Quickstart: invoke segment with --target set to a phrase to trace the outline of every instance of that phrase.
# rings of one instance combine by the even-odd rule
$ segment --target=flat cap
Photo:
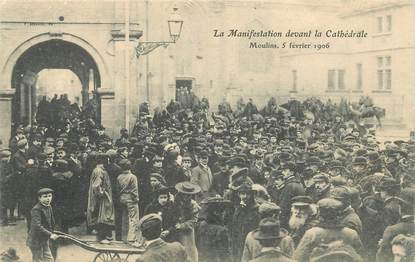
[[[53,190],[49,188],[41,188],[37,193],[38,196],[40,196],[44,194],[53,193],[54,193],[54,190]]]
[[[141,230],[147,230],[156,227],[160,227],[162,222],[162,218],[159,214],[153,213],[149,213],[151,214],[146,215],[141,218],[139,222],[139,226]]]
[[[58,166],[63,167],[68,166],[68,161],[67,161],[63,159],[57,159],[56,161],[55,159],[55,164]]]
[[[124,159],[120,160],[118,165],[120,166],[123,171],[131,169],[131,161],[127,159]]]
[[[291,199],[292,205],[292,206],[301,207],[306,207],[313,203],[313,200],[308,196],[296,196]]]
[[[313,176],[313,179],[315,182],[320,181],[326,181],[324,182],[329,183],[329,176],[327,174],[323,173],[321,173],[321,172]]]
[[[367,159],[365,157],[359,156],[357,157],[355,157],[352,162],[353,165],[366,165],[367,163]]]
[[[28,142],[26,139],[22,139],[17,142],[17,146],[18,148],[22,148],[26,146]]]
[[[265,214],[277,212],[280,212],[280,207],[274,203],[270,202],[265,202],[260,205],[258,210],[259,214]]]
[[[55,151],[56,150],[52,147],[48,147],[50,146],[46,147],[44,150],[44,153],[48,155],[54,153]]]
[[[331,197],[338,200],[343,202],[344,201],[350,201],[350,190],[345,186],[336,186],[338,187],[333,187],[330,191],[330,197]]]

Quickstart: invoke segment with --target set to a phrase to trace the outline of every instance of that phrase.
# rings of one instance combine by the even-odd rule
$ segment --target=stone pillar
[[[125,31],[123,27],[119,28],[114,28],[111,32],[114,43],[114,55],[115,53],[114,62],[114,92],[116,93],[115,100],[115,105],[114,111],[117,117],[113,121],[115,126],[119,129],[126,126],[125,124],[126,118],[126,114],[129,114],[129,121],[128,128],[130,132],[133,127],[135,122],[138,109],[137,100],[137,88],[138,87],[137,78],[135,74],[137,71],[137,59],[135,51],[135,47],[138,39],[142,34],[142,32],[136,29],[130,29],[130,36],[129,34],[130,41],[127,46],[125,42]],[[127,49],[129,53],[129,92],[126,92],[126,72],[125,53]],[[129,93],[129,108],[127,108],[126,103],[127,93]],[[115,134],[118,135],[119,131]]]
[[[118,115],[115,112],[115,99],[114,101],[115,95],[114,90],[106,88],[97,88],[96,92],[100,100],[101,124],[106,128],[106,132],[110,137],[114,138],[117,133],[118,135],[120,127],[117,124]]]
[[[6,147],[8,146],[8,142],[10,138],[11,134],[12,114],[12,99],[15,92],[15,89],[7,89],[5,90],[0,90],[0,112],[1,117],[0,126],[0,138],[3,142],[3,146]]]

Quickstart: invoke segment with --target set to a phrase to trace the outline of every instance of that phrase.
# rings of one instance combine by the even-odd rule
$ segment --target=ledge
[[[345,90],[347,89],[343,90],[325,90],[326,93],[349,93],[349,90]]]
[[[382,93],[389,94],[393,92],[390,90],[372,90],[372,93]]]
[[[387,36],[391,36],[392,34],[392,32],[385,32],[383,33],[379,33],[372,35],[373,38],[378,37]]]
[[[125,41],[125,30],[123,29],[112,29],[111,31],[111,35],[114,41]],[[132,29],[134,30],[130,30],[130,36],[129,34],[130,40],[131,41],[133,41],[139,39],[143,34],[144,33],[140,30],[136,30]]]
[[[2,89],[4,90],[0,90],[0,99],[5,100],[12,99],[16,91],[15,89]]]
[[[114,90],[109,88],[98,88],[94,91],[101,97],[99,98],[108,99],[113,99],[115,95],[115,94]]]

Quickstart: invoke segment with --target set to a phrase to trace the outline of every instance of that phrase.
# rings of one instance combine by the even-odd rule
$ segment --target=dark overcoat
[[[50,206],[47,207],[39,203],[38,203],[31,209],[31,224],[28,237],[27,245],[33,249],[39,248],[48,241],[54,229],[55,222],[54,219],[52,207]]]
[[[243,253],[245,240],[249,232],[257,228],[260,220],[258,209],[259,206],[256,204],[245,207],[237,207],[234,212],[231,227],[232,254],[235,261],[240,261]]]
[[[228,229],[223,225],[207,223],[206,221],[202,221],[198,228],[196,237],[199,256],[199,262],[230,262],[230,252],[229,239],[230,235]]]

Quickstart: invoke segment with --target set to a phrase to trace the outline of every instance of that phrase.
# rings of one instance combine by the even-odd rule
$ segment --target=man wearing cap
[[[52,174],[52,188],[55,192],[54,205],[56,224],[59,230],[65,233],[68,233],[69,225],[76,214],[72,208],[75,201],[74,191],[73,184],[74,178],[73,174],[69,169],[68,162],[63,159],[59,159],[55,161],[55,166],[54,171]]]
[[[362,228],[361,239],[364,246],[367,251],[367,256],[370,261],[375,261],[375,257],[379,241],[382,238],[383,230],[381,226],[382,220],[377,211],[363,204],[360,194],[359,189],[352,187],[349,190],[351,202],[351,206],[359,217],[362,223]]]
[[[399,234],[410,235],[415,236],[414,210],[415,194],[415,190],[412,189],[407,191],[402,192],[400,196],[401,213],[400,217],[399,222],[394,225],[388,226],[385,230],[382,237],[376,257],[376,261],[382,262],[393,261],[392,251],[392,247],[391,243],[394,238]]]
[[[255,149],[250,152],[254,156],[254,160],[250,166],[249,169],[248,173],[249,177],[253,180],[254,183],[259,184],[264,184],[267,182],[263,175],[263,170],[265,166],[264,161],[263,163],[264,153],[262,150],[258,149],[258,150]]]
[[[289,221],[290,235],[294,242],[295,246],[297,246],[305,233],[309,229],[317,225],[318,221],[316,216],[317,211],[313,204],[313,202],[311,198],[307,196],[297,196],[292,199],[291,217]]]
[[[38,191],[38,203],[32,208],[31,213],[31,220],[27,243],[32,253],[32,258],[34,262],[54,261],[49,245],[49,239],[55,240],[59,237],[53,233],[55,221],[51,204],[53,196],[53,190],[49,188],[43,188]]]
[[[300,242],[293,255],[293,259],[294,259],[300,262],[305,262],[309,261],[312,254],[315,249],[338,241],[342,241],[344,246],[345,245],[349,246],[355,250],[359,255],[363,255],[364,250],[360,239],[356,231],[341,225],[340,220],[342,212],[342,203],[336,199],[326,198],[319,201],[317,204],[319,208],[319,224],[306,232]]]
[[[16,131],[16,135],[10,139],[9,145],[11,153],[14,154],[18,149],[17,145],[18,141],[19,141],[25,138],[24,131],[23,133],[23,128],[18,128]]]
[[[35,134],[29,146],[27,154],[28,154],[28,158],[33,159],[35,159],[38,154],[43,151],[42,144],[42,137],[39,135],[41,134]]]
[[[296,261],[289,258],[287,254],[283,253],[279,247],[280,242],[282,238],[280,230],[280,225],[278,220],[274,218],[265,218],[260,221],[259,226],[259,230],[253,233],[253,237],[259,242],[262,247],[260,253],[256,255],[254,259],[249,261],[258,262],[267,262],[276,261],[287,262]]]
[[[167,185],[172,187],[176,185],[178,183],[185,181],[187,181],[187,178],[182,167],[179,164],[178,160],[180,153],[178,148],[174,147],[170,147],[166,153],[165,160],[163,164],[163,174],[166,180],[167,184]]]
[[[296,166],[293,162],[289,161],[282,167],[282,173],[284,182],[284,186],[281,190],[279,198],[279,202],[281,209],[281,219],[280,217],[281,226],[288,229],[288,221],[290,217],[291,211],[291,202],[293,197],[305,194],[305,190],[303,186],[299,180],[295,175]]]
[[[200,262],[231,262],[230,251],[230,234],[228,229],[224,224],[224,220],[223,218],[225,210],[231,206],[231,201],[223,199],[222,197],[211,197],[203,200],[201,204],[206,206],[206,211],[207,215],[206,219],[201,222],[198,228],[198,232],[196,236],[196,242],[198,247],[199,259]]]
[[[203,199],[209,196],[209,192],[208,192],[212,184],[213,177],[210,169],[207,164],[208,164],[208,161],[209,157],[207,151],[203,151],[199,153],[197,161],[198,161],[198,166],[194,167],[191,172],[191,182],[197,185],[201,188],[201,192],[197,197],[197,201],[199,202]]]
[[[14,195],[14,191],[12,190],[14,171],[13,173],[13,168],[10,162],[11,157],[11,153],[8,149],[4,149],[0,151],[0,214],[1,226],[16,225],[9,220],[8,213],[10,209],[10,216],[13,216],[13,213],[16,202]]]
[[[232,254],[234,261],[240,261],[243,253],[245,240],[249,232],[257,228],[260,219],[258,211],[259,206],[254,199],[252,187],[252,183],[245,181],[237,188],[236,191],[240,201],[237,205],[234,212],[231,227],[232,250]]]
[[[129,140],[128,130],[126,128],[122,128],[120,131],[120,138],[116,140],[115,145],[117,147],[124,146],[128,144],[129,143],[128,138]]]
[[[210,190],[213,196],[214,195],[223,196],[230,183],[231,177],[231,172],[229,168],[229,163],[228,165],[225,161],[224,165],[219,172],[214,174],[213,176],[212,183]]]
[[[342,204],[342,208],[343,208],[341,220],[340,222],[347,227],[352,229],[356,231],[359,235],[360,236],[362,232],[362,223],[359,217],[351,206],[351,200],[349,188],[345,186],[339,186],[333,188],[330,193],[331,197],[341,202]]]
[[[360,156],[358,156],[354,158],[352,162],[352,170],[351,175],[348,179],[348,185],[351,186],[352,186],[362,178],[368,175],[368,170],[367,161],[366,157]]]
[[[142,235],[146,241],[146,248],[142,254],[140,254],[136,260],[136,262],[168,262],[172,261],[179,262],[191,262],[183,246],[179,242],[168,243],[161,239],[160,235],[162,231],[162,218],[157,214],[148,214],[140,219],[139,224]]]
[[[13,165],[15,173],[15,177],[13,183],[15,187],[14,189],[16,197],[18,204],[18,214],[20,218],[23,210],[21,208],[24,195],[25,184],[26,185],[24,176],[25,174],[28,161],[27,148],[28,150],[28,141],[24,138],[17,142],[17,150],[12,157],[11,161]]]
[[[310,196],[313,198],[313,202],[317,202],[322,199],[325,198],[330,197],[331,184],[328,175],[324,173],[319,173],[313,176],[314,186],[313,190]]]
[[[400,200],[397,196],[399,195],[400,191],[400,186],[399,182],[392,178],[388,177],[384,177],[380,183],[378,189],[380,193],[380,196],[384,203],[383,207],[381,212],[380,212],[384,222],[384,229],[388,226],[393,225],[397,223],[400,217]]]
[[[254,236],[260,229],[259,226],[258,228],[248,233],[246,238],[241,262],[250,261],[259,255],[261,252],[262,247],[260,243]],[[265,202],[259,206],[259,210],[258,210],[261,220],[268,218],[272,218],[278,220],[280,213],[280,208],[276,204],[269,202]],[[281,236],[281,240],[278,246],[281,252],[288,256],[291,256],[294,250],[294,244],[292,238],[288,234],[287,230],[280,228],[279,235]]]

